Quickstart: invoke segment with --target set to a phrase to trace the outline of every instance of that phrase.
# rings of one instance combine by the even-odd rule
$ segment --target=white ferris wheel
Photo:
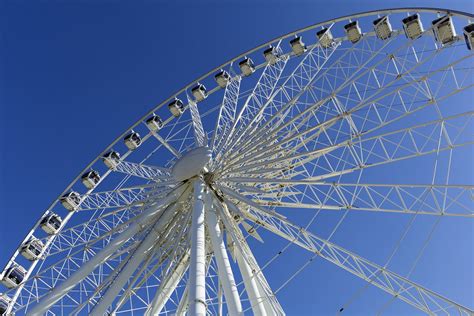
[[[286,253],[290,247],[309,253],[312,259],[328,263],[386,294],[389,299],[411,305],[414,313],[472,315],[471,308],[411,280],[410,273],[391,272],[390,261],[397,256],[398,245],[406,241],[410,224],[388,248],[393,249],[388,261],[376,263],[334,241],[344,224],[362,215],[369,225],[387,216],[439,222],[448,218],[460,223],[474,220],[473,186],[462,165],[472,163],[473,127],[473,65],[474,27],[472,14],[441,9],[409,8],[368,12],[326,21],[284,35],[238,56],[197,79],[148,112],[94,159],[37,220],[1,273],[0,314],[57,315],[95,314],[172,315],[282,315],[286,312],[271,276],[281,274],[286,284],[308,270],[272,271],[273,262],[290,260]],[[274,252],[266,261],[257,260],[256,251]],[[271,249],[272,240],[284,241],[283,246]],[[325,223],[324,234],[313,225]],[[345,312],[338,305],[334,311]]]

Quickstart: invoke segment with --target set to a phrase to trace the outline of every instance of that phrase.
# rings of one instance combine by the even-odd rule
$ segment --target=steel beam
[[[167,208],[156,222],[147,236],[140,244],[135,251],[135,252],[126,265],[113,281],[96,306],[92,310],[91,315],[95,315],[100,316],[104,314],[123,288],[123,287],[133,274],[151,249],[152,249],[165,227],[171,220],[175,214],[176,210],[176,203],[172,206]]]
[[[227,308],[229,315],[242,315],[242,307],[239,294],[231,267],[223,237],[223,233],[220,228],[215,212],[211,209],[206,213],[206,217],[208,228],[208,230],[211,240],[213,252],[217,262],[219,279],[226,299]],[[206,208],[212,204],[208,201],[210,197],[206,196]]]
[[[189,279],[190,284],[188,297],[189,303],[189,314],[202,316],[206,315],[206,285],[205,281],[206,269],[205,234],[205,207],[203,199],[204,189],[204,182],[200,179],[196,179],[194,182],[194,204],[191,231],[191,257]]]
[[[104,262],[117,250],[147,225],[147,223],[151,220],[165,207],[171,203],[173,203],[183,191],[185,187],[180,187],[159,202],[151,206],[145,211],[143,216],[113,240],[104,248],[77,270],[67,279],[52,289],[48,294],[41,298],[39,303],[30,310],[29,315],[43,315],[57,302],[78,284],[94,271],[97,266]]]

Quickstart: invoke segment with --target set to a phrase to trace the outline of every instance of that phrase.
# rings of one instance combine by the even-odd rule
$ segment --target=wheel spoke
[[[188,95],[188,106],[190,110],[191,115],[194,129],[194,134],[196,145],[197,146],[207,146],[207,137],[205,133],[197,105],[195,101],[191,100],[191,99]]]
[[[276,193],[257,193],[255,198],[251,200],[256,205],[283,208],[306,208],[311,209],[320,208],[328,210],[357,210],[381,212],[393,212],[426,215],[474,217],[474,210],[471,209],[470,198],[474,193],[474,185],[433,185],[411,184],[395,184],[331,183],[308,180],[290,180],[247,178],[239,178],[234,182],[255,184],[264,183],[272,184]],[[288,197],[288,199],[277,201],[270,200],[271,197]],[[292,189],[288,194],[280,193],[283,187]],[[312,187],[315,192],[312,196],[306,186]],[[327,200],[326,205],[321,204],[323,200]],[[304,203],[309,200],[313,203]]]
[[[387,9],[333,19],[289,33],[236,57],[186,85],[151,110],[119,136],[79,174],[51,204],[22,241],[0,274],[0,282],[8,288],[0,294],[0,313],[13,314],[55,314],[226,315],[285,315],[277,295],[318,256],[365,281],[364,288],[374,285],[392,297],[379,311],[384,311],[395,298],[427,314],[449,314],[472,315],[474,311],[410,280],[421,258],[431,260],[427,247],[432,241],[448,239],[460,246],[449,249],[450,257],[470,246],[465,237],[460,244],[445,226],[456,220],[456,233],[463,234],[474,217],[473,202],[474,186],[466,171],[472,156],[474,112],[469,102],[474,83],[472,16],[466,13],[436,9]],[[369,234],[394,233],[407,222],[385,266],[376,264],[332,242],[335,233],[346,239],[347,222],[362,220],[364,234],[352,243],[378,240]],[[285,275],[266,274],[276,260],[288,260],[287,249],[295,245],[311,253],[309,261],[294,271],[273,291],[274,282]],[[412,268],[404,276],[386,269],[402,259]],[[330,233],[326,239],[310,232],[312,225]],[[293,262],[279,262],[285,271],[293,268]],[[455,260],[449,263],[453,271],[463,266]],[[268,258],[280,241],[286,245]],[[423,235],[431,222],[435,222],[426,239]],[[288,313],[295,312],[290,303]]]
[[[227,175],[231,177],[238,177],[243,170],[247,174],[263,174],[273,171],[272,167],[277,163],[283,163],[294,168],[315,160],[314,170],[320,174],[310,174],[307,180],[320,181],[356,171],[362,169],[370,168],[411,158],[419,157],[474,144],[469,132],[473,127],[473,111],[462,114],[407,128],[364,139],[353,141],[346,141],[328,148],[319,149],[307,152],[303,152],[239,168]],[[297,162],[292,162],[298,158],[305,158]],[[271,169],[262,169],[263,166]]]
[[[398,87],[390,91],[386,94],[367,100],[360,100],[354,107],[343,113],[337,112],[332,113],[329,109],[324,111],[323,122],[319,121],[317,117],[314,117],[311,111],[324,105],[332,100],[330,97],[321,100],[292,118],[285,124],[275,129],[275,131],[266,133],[268,139],[264,139],[262,142],[254,139],[251,148],[258,149],[257,151],[249,149],[248,154],[252,156],[251,160],[268,151],[272,147],[262,147],[270,144],[273,148],[275,141],[279,146],[291,144],[295,151],[303,145],[307,145],[313,141],[316,142],[321,141],[321,134],[325,135],[336,127],[338,127],[337,133],[345,126],[340,121],[350,116],[354,125],[354,119],[357,123],[358,129],[364,132],[342,134],[348,139],[359,138],[391,123],[421,110],[431,105],[435,102],[439,102],[453,95],[461,92],[473,86],[473,82],[469,81],[454,91],[441,95],[426,98],[420,97],[413,97],[409,102],[404,102],[399,94],[405,90],[410,89],[414,83],[421,82],[426,82],[427,79],[441,73],[452,72],[452,67],[464,61],[468,57],[463,57],[449,65],[435,70],[423,77],[412,81]],[[300,116],[309,118],[316,118],[317,122],[316,126],[311,126],[305,130],[301,131],[297,128],[289,132],[284,129],[292,125]],[[398,107],[394,105],[398,100],[402,100],[403,107]],[[324,141],[330,145],[335,141],[328,137],[328,141]],[[230,164],[227,168],[236,164],[236,158],[234,158]],[[276,134],[281,131],[285,138],[280,141],[281,135]],[[247,161],[249,158],[240,158],[240,161]],[[368,116],[372,112],[378,114]],[[295,142],[299,139],[301,139],[301,143]],[[255,148],[258,143],[261,147]],[[389,98],[392,94],[395,98]]]
[[[232,127],[233,122],[235,121],[237,109],[237,105],[239,98],[240,85],[241,81],[241,76],[233,76],[229,81],[225,89],[223,100],[220,107],[219,114],[214,131],[211,144],[211,149],[217,154],[221,152],[221,147],[224,145],[225,141],[229,135]]]
[[[361,257],[335,244],[317,236],[305,230],[305,229],[292,224],[287,220],[268,216],[264,216],[261,212],[254,212],[251,210],[244,212],[240,210],[246,218],[258,225],[278,235],[334,264],[377,287],[419,309],[429,314],[433,314],[437,311],[442,311],[446,313],[456,312],[461,315],[471,315],[473,311],[411,281]]]
[[[114,171],[122,173],[149,180],[158,181],[164,181],[169,180],[170,169],[153,166],[149,166],[144,164],[140,164],[121,160],[122,161],[117,161],[118,165],[114,169]]]
[[[322,98],[314,93],[313,90],[327,85],[330,78],[334,77],[334,73],[342,73],[344,81],[339,85],[343,87],[360,77],[359,72],[365,68],[372,60],[380,56],[380,52],[391,43],[393,38],[381,44],[370,37],[365,37],[359,42],[344,53],[320,74],[314,77],[312,81],[305,87],[309,92],[307,95],[307,100],[302,101],[300,94],[295,101],[292,97],[278,110],[274,116],[270,116],[266,122],[261,127],[258,133],[249,135],[244,141],[240,149],[237,153],[242,154],[248,152],[248,148],[256,144],[255,140],[265,136],[269,136],[275,133],[274,129],[280,130],[281,121],[291,113],[291,108],[297,105],[311,105],[309,109],[299,114],[299,116],[320,106]],[[345,58],[349,58],[352,60],[361,60],[360,64],[352,65],[352,72],[340,71],[346,67]],[[384,63],[384,59],[378,63]],[[364,48],[369,46],[370,50]],[[325,90],[323,94],[328,94]],[[233,160],[231,156],[230,160]],[[377,48],[375,47],[381,45]]]
[[[139,222],[133,224],[117,237],[115,238],[113,243],[103,249],[79,269],[73,273],[70,277],[59,285],[55,286],[53,290],[44,297],[40,299],[40,302],[29,312],[32,314],[41,314],[45,312],[50,308],[82,280],[95,269],[98,265],[109,257],[121,246],[140,230],[142,225],[151,218],[152,218],[165,207],[176,199],[182,191],[183,189],[174,192],[154,206],[150,207],[146,212],[145,216],[141,218]]]
[[[156,199],[161,197],[169,192],[170,188],[153,185],[146,186],[142,186],[135,188],[127,188],[106,192],[99,192],[88,194],[81,196],[81,203],[76,211],[87,211],[101,209],[131,207],[134,205],[141,205],[149,199]],[[175,180],[162,184],[171,186],[176,184]]]
[[[216,159],[219,164],[222,159],[222,155],[233,147],[233,145],[239,138],[242,132],[243,127],[251,120],[261,106],[266,103],[271,96],[280,77],[286,65],[287,59],[285,58],[279,58],[275,64],[267,64],[264,69],[258,81],[255,85],[251,94],[247,98],[245,102],[234,121],[229,133],[228,137],[217,156]],[[276,48],[277,52],[279,49],[279,43]]]

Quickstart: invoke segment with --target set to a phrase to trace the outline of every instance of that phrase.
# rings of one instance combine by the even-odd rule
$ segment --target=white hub
[[[200,174],[204,169],[206,165],[211,159],[211,150],[207,147],[199,147],[189,151],[178,160],[175,164],[172,169],[172,174],[175,179],[179,181],[183,181],[191,178]]]

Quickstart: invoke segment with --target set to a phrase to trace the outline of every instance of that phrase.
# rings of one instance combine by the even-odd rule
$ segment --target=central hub
[[[212,155],[210,149],[207,147],[199,147],[189,151],[180,158],[174,165],[172,169],[172,174],[175,179],[179,181],[183,181],[191,178],[200,174],[211,159]]]

